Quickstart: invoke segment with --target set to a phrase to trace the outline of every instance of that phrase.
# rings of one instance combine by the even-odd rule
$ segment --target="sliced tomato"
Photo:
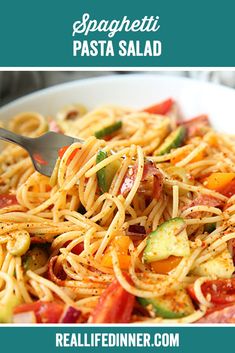
[[[233,180],[225,187],[219,191],[219,192],[225,196],[230,198],[231,197],[235,194],[235,179]]]
[[[81,242],[79,243],[72,248],[71,252],[77,255],[79,255],[84,249],[84,244],[85,243]],[[70,241],[68,241],[63,245],[65,246],[69,245]]]
[[[79,150],[78,148],[74,149],[73,151],[67,160],[66,165],[68,166],[73,159],[76,155]],[[61,148],[60,149],[58,153],[59,157],[62,158],[64,154],[67,150],[70,147],[68,146],[64,146]]]
[[[233,279],[226,279],[210,280],[203,283],[201,287],[202,292],[204,296],[207,296],[207,294],[210,294],[212,303],[217,305],[221,305],[231,303],[235,303],[235,278],[231,278]],[[188,291],[191,297],[196,301],[198,301],[194,289],[194,287],[195,286],[191,285],[188,287]]]
[[[211,126],[210,125],[209,120],[207,115],[201,115],[199,116],[198,116],[189,120],[184,121],[179,124],[182,125],[186,127],[187,129],[187,134],[188,138],[190,138],[196,136],[203,136],[205,127]]]
[[[77,255],[79,255],[84,249],[84,243],[82,242],[80,243],[73,247],[74,248],[70,251],[73,253]]]
[[[190,284],[187,288],[188,293],[193,300],[198,302],[198,300],[194,290],[194,285],[192,284]]]
[[[232,256],[234,265],[235,265],[235,239],[230,239],[228,242],[228,248],[231,255]]]
[[[64,154],[67,150],[69,146],[64,146],[60,148],[58,152],[59,157],[62,158]]]
[[[144,163],[144,168],[140,187],[138,191],[141,192],[145,192],[148,185],[152,182],[152,188],[153,192],[152,194],[153,198],[158,199],[161,195],[161,194],[163,187],[163,178],[162,174],[156,167],[152,162],[148,161]],[[123,182],[120,188],[120,192],[122,195],[126,195],[132,188],[134,184],[136,178],[138,167],[137,163],[134,166],[129,168],[123,180]]]
[[[142,111],[152,114],[166,115],[171,109],[174,103],[173,99],[170,98],[164,101],[146,108]]]
[[[106,289],[102,294],[97,305],[91,315],[88,322],[91,323],[129,323],[130,321],[134,305],[135,297],[124,289],[117,280],[114,280]]]
[[[27,312],[32,311],[34,312],[36,317],[37,323],[58,323],[64,310],[64,304],[60,303],[53,302],[49,302],[37,301],[37,302],[26,304],[22,304],[16,307],[15,306],[14,312],[15,314]]]
[[[43,238],[36,236],[32,236],[30,239],[30,244],[48,244],[47,240]]]
[[[17,199],[15,195],[7,194],[1,194],[0,197],[0,208],[4,208],[5,207],[14,205],[18,204],[18,203]]]

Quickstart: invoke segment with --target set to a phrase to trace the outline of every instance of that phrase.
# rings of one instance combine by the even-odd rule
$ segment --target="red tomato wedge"
[[[187,131],[187,136],[190,138],[196,136],[202,136],[203,134],[203,129],[208,126],[210,126],[209,120],[207,115],[201,115],[186,121],[180,122],[180,125],[182,125],[186,127]]]
[[[60,148],[58,154],[60,158],[62,158],[64,154],[67,150],[69,146],[64,146]]]
[[[129,323],[130,321],[134,305],[135,297],[124,289],[117,280],[114,280],[106,289],[102,294],[97,305],[94,310],[89,319],[88,323]]]
[[[49,302],[37,301],[37,302],[26,304],[22,304],[18,306],[14,309],[14,314],[22,313],[32,311],[34,312],[36,317],[37,323],[58,323],[60,319],[64,309],[64,305],[59,303],[53,302]]]
[[[79,255],[84,249],[84,243],[82,243],[84,242],[80,243],[73,247],[74,248],[70,251],[73,253],[77,255]]]
[[[220,193],[229,198],[233,196],[235,193],[235,179],[233,180],[225,187],[219,191]]]
[[[153,181],[152,188],[153,186],[153,192],[152,194],[153,198],[158,199],[160,198],[163,187],[163,176],[162,174],[156,167],[152,162],[148,161],[146,163],[145,161],[143,173],[141,181],[142,182],[141,189],[143,193],[144,191],[144,183]],[[134,166],[129,168],[123,180],[122,184],[120,188],[120,192],[122,195],[126,195],[132,188],[134,184],[136,178],[138,167],[136,163]]]
[[[142,111],[152,114],[166,115],[171,109],[174,103],[174,101],[170,98],[164,101],[146,108]]]
[[[18,204],[18,203],[17,199],[15,195],[6,194],[2,194],[1,196],[0,194],[0,208],[4,208],[5,207],[14,205]]]
[[[233,279],[226,279],[210,280],[203,283],[201,287],[203,295],[205,296],[208,294],[212,295],[211,296],[211,301],[213,304],[220,305],[231,303],[235,303],[235,278],[231,278]],[[188,287],[188,291],[192,299],[198,301],[196,295],[194,291],[194,287],[195,286],[191,285]]]
[[[78,148],[74,150],[73,151],[69,157],[66,163],[67,167],[68,166],[75,156],[76,154],[79,150]],[[68,146],[64,146],[61,148],[60,149],[58,153],[59,157],[62,158],[64,154],[67,150],[70,147]]]
[[[81,242],[79,243],[72,248],[71,252],[77,255],[79,255],[84,249],[84,242]],[[67,241],[64,245],[64,246],[68,246],[70,242],[71,241]]]
[[[233,263],[235,264],[235,239],[230,239],[228,242],[228,248],[231,255],[233,259]]]

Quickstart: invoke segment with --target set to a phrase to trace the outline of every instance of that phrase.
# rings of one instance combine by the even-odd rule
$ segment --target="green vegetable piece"
[[[9,298],[7,302],[8,303],[0,304],[0,323],[11,323],[12,321],[13,311],[14,307],[18,305],[19,304],[19,300],[17,298],[13,293]]]
[[[194,310],[194,307],[191,300],[189,296],[184,289],[179,289],[179,290],[166,294],[163,296],[155,298],[137,298],[138,302],[143,306],[147,308],[154,316],[159,316],[163,318],[173,319],[176,318],[180,318],[192,314]]]
[[[192,269],[191,273],[194,275],[202,277],[216,277],[220,279],[225,278],[231,278],[234,271],[234,265],[232,257],[228,249],[227,248],[222,252],[217,255],[217,256],[210,258],[206,261],[202,263],[201,263]]]
[[[149,263],[155,261],[166,259],[171,255],[183,257],[186,257],[190,255],[190,250],[188,238],[186,230],[186,224],[182,218],[177,217],[167,221],[163,223],[154,231],[149,234],[147,240],[147,244],[144,251],[143,256],[144,262]]]
[[[182,144],[186,135],[186,129],[184,126],[180,126],[167,137],[159,148],[158,151],[158,155],[163,155],[169,153],[172,149],[180,147]]]
[[[29,270],[30,270],[34,271],[42,267],[47,263],[49,255],[48,256],[48,252],[45,246],[35,246],[31,249],[24,255],[23,260],[23,266],[26,271]]]
[[[112,134],[120,129],[121,129],[122,125],[122,121],[118,121],[113,124],[103,128],[103,129],[100,130],[95,132],[95,136],[97,139],[101,139]]]
[[[120,162],[119,160],[115,160],[106,166],[97,171],[98,184],[100,189],[102,193],[108,192],[110,188],[112,181],[120,166]],[[100,150],[97,154],[96,160],[96,164],[100,163],[101,162],[108,157],[108,154],[104,151]]]
[[[216,229],[216,223],[207,223],[209,224],[205,224],[204,227],[204,232],[211,233]]]

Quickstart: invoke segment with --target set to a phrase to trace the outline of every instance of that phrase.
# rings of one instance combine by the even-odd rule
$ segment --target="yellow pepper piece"
[[[116,236],[113,240],[111,245],[112,245],[119,254],[125,254],[125,256],[128,252],[128,249],[131,242],[129,236],[123,235],[119,235],[121,236]]]
[[[202,149],[191,161],[191,162],[195,162],[200,161],[205,157],[205,153]]]
[[[112,257],[110,251],[113,247],[116,251],[118,255],[119,262],[121,269],[129,269],[130,264],[131,262],[131,258],[129,254],[128,256],[128,249],[131,242],[131,240],[129,236],[124,235],[120,235],[118,236],[117,236],[112,240],[111,245],[107,250],[107,251],[103,256],[101,262],[102,266],[111,268],[113,267],[112,262]]]
[[[179,162],[184,158],[186,157],[186,153],[184,152],[182,153],[181,153],[171,158],[171,163],[174,164],[178,163]]]
[[[174,157],[172,157],[171,162],[173,164],[175,164],[179,162],[184,159],[187,155],[187,154],[184,150],[184,152]],[[203,150],[199,152],[190,162],[191,163],[195,162],[200,161],[205,157],[205,153]]]
[[[206,142],[212,147],[217,147],[218,145],[218,139],[215,133],[214,132],[210,132],[206,134],[205,138],[205,142]]]
[[[152,262],[151,265],[152,270],[160,274],[167,274],[172,270],[179,264],[182,259],[181,257],[171,256],[169,258],[162,260]]]
[[[219,173],[213,173],[206,178],[204,179],[203,184],[206,188],[213,190],[218,191],[222,189],[230,183],[235,177],[235,173],[223,173],[217,172]]]
[[[121,269],[129,269],[131,261],[131,257],[128,255],[119,254],[118,257],[119,262]],[[108,253],[104,255],[101,261],[101,266],[111,268],[113,267],[112,262],[112,257],[110,253]]]
[[[24,230],[20,231],[16,231],[11,233],[12,239],[8,241],[7,245],[7,249],[10,254],[14,256],[21,256],[25,254],[29,248],[30,246],[30,236],[28,232]]]

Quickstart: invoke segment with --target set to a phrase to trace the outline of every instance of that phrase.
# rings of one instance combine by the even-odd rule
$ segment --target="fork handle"
[[[5,140],[5,141],[14,143],[21,146],[22,147],[26,148],[27,144],[26,143],[26,138],[17,134],[14,133],[8,130],[1,128],[0,129],[0,139]]]

